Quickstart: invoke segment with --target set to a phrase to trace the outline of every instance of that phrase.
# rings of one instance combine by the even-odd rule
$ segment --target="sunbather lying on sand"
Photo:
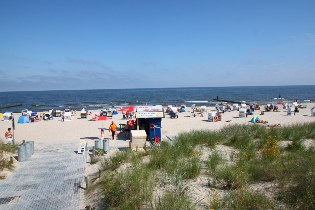
[[[277,127],[281,127],[281,124],[274,124],[270,125],[267,125],[267,127],[271,127],[272,128]]]
[[[269,122],[267,121],[261,120],[257,120],[256,123],[260,123],[267,124]]]

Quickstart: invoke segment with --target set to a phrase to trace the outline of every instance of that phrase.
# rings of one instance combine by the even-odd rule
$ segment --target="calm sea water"
[[[151,104],[149,105],[160,104],[164,105],[173,104],[190,104],[184,101],[210,101],[215,104],[213,100],[218,96],[222,99],[237,101],[242,101],[266,103],[271,101],[280,95],[287,100],[307,100],[315,101],[315,85],[309,86],[272,86],[250,87],[209,87],[187,88],[157,88],[133,89],[76,90],[50,91],[31,91],[9,92],[0,92],[0,107],[17,104],[22,104],[21,106],[9,108],[0,108],[0,112],[10,111],[15,112],[19,112],[23,109],[28,109],[34,111],[46,111],[53,108],[60,109],[69,108],[79,110],[84,107],[91,109],[96,109],[105,108],[113,106],[123,106],[128,104],[137,105]]]

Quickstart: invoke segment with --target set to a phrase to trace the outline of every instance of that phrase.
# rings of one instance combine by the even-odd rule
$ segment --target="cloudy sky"
[[[91,89],[164,87],[204,87],[260,85],[315,85],[315,0],[275,0],[197,0],[76,0],[0,0],[0,91],[30,90]]]

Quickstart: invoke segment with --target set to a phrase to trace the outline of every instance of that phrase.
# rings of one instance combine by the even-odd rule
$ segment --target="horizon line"
[[[125,90],[132,89],[130,90],[145,89],[169,89],[188,88],[224,88],[243,87],[282,87],[289,86],[287,87],[298,86],[315,86],[315,85],[248,85],[250,86],[243,85],[245,86],[239,85],[233,85],[231,86],[213,86],[215,87],[208,86],[190,87],[155,87],[129,88],[111,88],[93,89],[64,89],[60,90],[56,89],[48,90],[24,90],[0,91],[0,93],[6,93],[11,92],[9,93],[16,92],[41,92],[60,91],[84,91],[103,90]]]

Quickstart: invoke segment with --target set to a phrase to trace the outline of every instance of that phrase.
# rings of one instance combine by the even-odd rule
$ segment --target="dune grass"
[[[282,203],[288,208],[315,209],[315,156],[314,149],[305,149],[301,143],[303,139],[315,139],[315,123],[310,123],[272,129],[257,125],[248,126],[236,125],[226,127],[219,131],[196,131],[180,134],[174,143],[162,142],[161,146],[149,149],[144,153],[137,153],[130,151],[121,152],[103,163],[104,170],[107,170],[100,184],[103,190],[104,197],[109,209],[144,209],[148,208],[163,209],[194,209],[187,193],[173,191],[166,191],[156,204],[152,204],[152,197],[154,189],[159,186],[159,179],[155,178],[159,171],[163,171],[176,180],[175,189],[187,180],[194,179],[200,175],[202,165],[207,166],[207,175],[217,180],[230,193],[215,205],[225,209],[269,209],[276,208],[275,203]],[[248,189],[252,183],[269,181],[277,183],[279,188],[272,199]],[[232,164],[225,161],[214,148],[218,143],[238,149],[238,153]],[[212,148],[213,152],[205,163],[201,162],[195,147],[199,145]],[[118,173],[114,171],[122,164],[127,162],[132,164],[131,169]],[[293,142],[290,146],[283,148],[278,148],[278,141],[289,140]],[[149,156],[149,161],[144,164],[141,160],[145,156]]]
[[[263,194],[248,190],[244,189],[239,189],[241,190],[232,191],[229,195],[224,198],[222,202],[218,207],[218,209],[255,209],[260,210],[271,209],[275,209],[275,204],[268,198],[264,195]]]
[[[100,184],[104,197],[104,199],[108,209],[139,209],[151,206],[152,194],[153,194],[152,190],[156,184],[154,181],[154,173],[146,167],[138,166],[130,170],[129,170],[124,173],[105,173]]]
[[[178,190],[174,192],[166,192],[163,196],[157,203],[155,209],[160,210],[180,209],[191,210],[189,209],[194,209],[192,204],[188,197],[184,192]]]
[[[15,145],[8,144],[4,144],[2,141],[0,144],[0,171],[7,169],[12,170],[13,168],[13,161],[6,156],[5,154],[12,154],[16,152],[17,150],[17,146]],[[4,179],[6,177],[0,176],[0,179]]]

